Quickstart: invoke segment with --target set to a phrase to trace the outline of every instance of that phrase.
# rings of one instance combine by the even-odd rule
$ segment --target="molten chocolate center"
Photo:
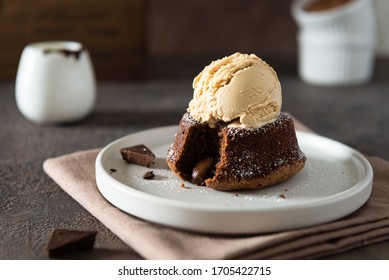
[[[200,160],[194,167],[192,173],[192,178],[191,182],[197,185],[204,186],[205,186],[205,180],[213,176],[215,161],[213,158],[207,158]]]

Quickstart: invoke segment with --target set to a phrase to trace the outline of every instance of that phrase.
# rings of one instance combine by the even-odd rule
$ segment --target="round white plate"
[[[167,150],[171,144],[177,129],[176,125],[143,131],[123,137],[104,147],[96,158],[96,179],[99,190],[108,201],[125,212],[149,221],[177,228],[200,232],[230,234],[244,234],[273,232],[311,226],[339,219],[353,212],[362,206],[370,196],[372,186],[373,170],[366,158],[352,148],[333,140],[312,134],[299,132],[297,134],[300,147],[307,156],[307,162],[302,171],[292,178],[278,185],[254,191],[241,191],[223,192],[185,182],[174,175],[165,162]],[[154,162],[149,168],[127,163],[121,158],[120,148],[144,143],[157,156]],[[156,177],[151,180],[142,179],[143,174],[149,170],[153,170]]]

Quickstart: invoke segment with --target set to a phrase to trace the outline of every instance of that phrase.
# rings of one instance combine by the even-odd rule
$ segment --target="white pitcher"
[[[43,124],[47,124],[72,122],[80,120],[87,116],[93,109],[96,97],[96,81],[91,60],[88,51],[81,43],[69,41],[49,41],[43,42],[31,43],[24,48],[20,60],[16,78],[16,103],[21,113],[28,119],[36,123]]]

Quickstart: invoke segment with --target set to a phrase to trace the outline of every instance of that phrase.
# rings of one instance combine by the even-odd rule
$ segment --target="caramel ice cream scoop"
[[[257,128],[276,120],[281,112],[282,101],[281,86],[278,78],[274,70],[265,62],[253,54],[247,54],[235,53],[233,55],[214,61],[203,70],[193,81],[194,94],[192,99],[189,104],[188,111],[196,120],[207,123],[213,128],[218,121],[229,123],[229,126],[248,127]]]

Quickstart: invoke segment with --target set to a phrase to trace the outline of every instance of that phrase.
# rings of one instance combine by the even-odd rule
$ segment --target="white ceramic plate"
[[[279,185],[254,191],[244,191],[222,192],[184,182],[186,187],[182,187],[183,181],[174,175],[165,162],[166,153],[173,140],[177,127],[169,126],[143,131],[120,138],[103,148],[96,159],[96,179],[99,190],[108,201],[125,212],[146,220],[164,225],[192,231],[227,234],[244,234],[273,232],[316,225],[341,218],[353,212],[362,206],[370,196],[372,185],[373,172],[370,164],[361,154],[349,147],[333,140],[312,134],[299,132],[297,134],[300,147],[307,156],[307,161],[303,170],[294,177]],[[145,143],[156,155],[155,162],[148,168],[126,163],[121,157],[120,148]],[[156,176],[151,181],[141,178],[147,170],[153,170]]]

